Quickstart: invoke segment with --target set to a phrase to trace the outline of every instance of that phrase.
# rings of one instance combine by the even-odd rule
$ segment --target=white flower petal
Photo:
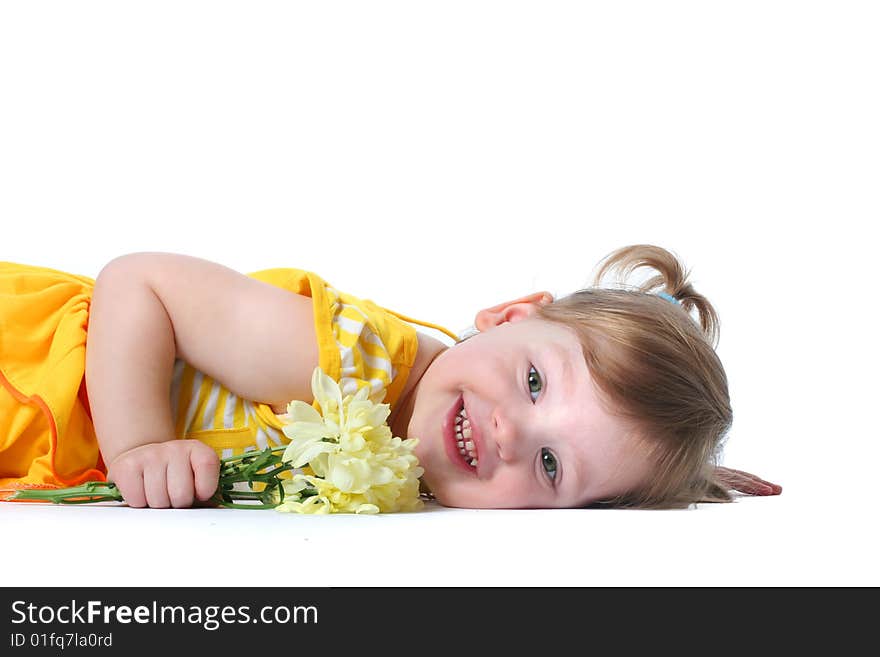
[[[325,374],[320,368],[316,368],[312,375],[311,386],[313,395],[320,405],[325,415],[329,412],[342,408],[342,396],[341,389],[337,382]]]
[[[282,432],[292,440],[318,440],[326,437],[330,437],[333,435],[323,423],[317,424],[310,422],[291,422],[283,427]]]
[[[308,481],[301,475],[297,475],[291,480],[286,480],[281,483],[286,496],[294,496],[308,486]]]
[[[311,405],[299,400],[294,400],[288,404],[286,421],[291,422],[309,422],[317,424],[323,423],[323,419],[320,413]]]
[[[290,462],[293,467],[301,467],[314,460],[319,454],[333,452],[336,448],[335,444],[322,441],[315,441],[304,444],[299,450],[292,450],[289,446],[281,460]],[[291,455],[291,458],[287,459],[288,451]]]

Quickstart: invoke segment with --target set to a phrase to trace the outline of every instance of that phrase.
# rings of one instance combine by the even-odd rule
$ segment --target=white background
[[[400,2],[30,2],[0,4],[0,258],[95,276],[108,259],[135,250],[175,251],[215,260],[244,272],[282,265],[314,270],[337,287],[404,313],[462,331],[480,308],[539,289],[562,295],[588,284],[596,262],[614,248],[643,241],[679,254],[722,318],[719,354],[727,369],[735,415],[724,462],[784,485],[783,496],[679,512],[473,512],[436,509],[428,515],[365,519],[231,518],[219,511],[161,512],[98,508],[2,509],[1,521],[34,537],[33,559],[53,559],[53,526],[73,537],[109,532],[121,543],[115,556],[59,577],[22,568],[8,583],[142,583],[208,583],[224,559],[166,560],[167,546],[218,532],[231,543],[247,529],[297,537],[289,558],[335,556],[341,545],[416,553],[416,576],[381,577],[369,569],[289,576],[285,584],[880,584],[874,557],[878,452],[875,241],[880,173],[880,12],[873,2]],[[467,570],[448,555],[470,555]]]

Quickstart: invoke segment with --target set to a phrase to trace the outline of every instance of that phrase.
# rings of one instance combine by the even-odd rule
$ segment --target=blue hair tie
[[[678,305],[680,305],[680,301],[673,296],[665,292],[658,292],[657,295],[658,296],[665,299]]]

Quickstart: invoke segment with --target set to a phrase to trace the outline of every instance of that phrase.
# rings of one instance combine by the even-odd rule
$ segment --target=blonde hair
[[[695,291],[680,260],[670,252],[654,245],[638,244],[621,248],[604,257],[591,288],[583,289],[545,305],[538,306],[534,316],[569,327],[577,334],[591,375],[609,411],[630,421],[655,464],[654,477],[639,488],[602,503],[618,507],[645,508],[681,508],[700,501],[728,502],[732,499],[727,489],[716,482],[713,475],[718,456],[733,420],[726,375],[715,350],[719,336],[719,319],[714,308],[705,297]],[[649,267],[658,273],[639,286],[621,282],[615,287],[599,287],[605,275],[614,269],[621,273],[624,281],[638,268]],[[655,291],[674,296],[678,304],[657,295]]]

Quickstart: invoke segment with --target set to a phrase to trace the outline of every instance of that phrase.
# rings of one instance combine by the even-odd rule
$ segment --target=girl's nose
[[[514,461],[517,457],[518,449],[517,450],[518,443],[516,423],[500,409],[496,408],[491,417],[492,438],[494,439],[499,459],[506,462]]]

